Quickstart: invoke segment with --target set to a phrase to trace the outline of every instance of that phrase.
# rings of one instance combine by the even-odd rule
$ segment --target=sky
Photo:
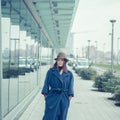
[[[117,52],[120,47],[120,45],[118,47],[118,43],[120,44],[120,7],[120,0],[80,0],[74,21],[71,31],[73,33],[74,37],[74,49],[79,48],[77,49],[82,50],[82,46],[83,48],[87,46],[88,46],[88,40],[90,40],[90,45],[92,45],[96,46],[96,42],[94,41],[97,41],[97,49],[102,51],[104,50],[105,52],[110,51],[111,51],[111,35],[108,34],[112,32],[112,24],[110,21],[111,19],[115,19],[116,21],[116,23],[114,25],[114,45],[113,43],[114,52],[118,53]]]

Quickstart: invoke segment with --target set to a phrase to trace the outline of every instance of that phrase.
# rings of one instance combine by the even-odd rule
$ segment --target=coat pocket
[[[59,103],[60,96],[59,95],[55,95],[51,94],[47,96],[46,99],[46,107],[50,109],[52,109],[58,105],[56,104],[60,104]]]

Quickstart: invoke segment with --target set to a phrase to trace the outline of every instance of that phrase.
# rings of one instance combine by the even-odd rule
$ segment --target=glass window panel
[[[18,103],[19,101],[18,102],[19,94],[19,80],[18,76],[19,70],[18,64],[19,60],[18,62],[19,58],[19,50],[20,34],[20,29],[19,25],[20,21],[20,13],[19,15],[20,11],[19,13],[20,9],[20,1],[11,1],[9,2],[10,4],[10,8],[11,6],[10,11],[10,74],[9,89],[9,110],[13,109]]]
[[[48,43],[47,45],[47,40],[43,34],[43,40],[41,37],[40,31],[37,25],[38,24],[35,24],[31,15],[26,9],[23,4],[17,3],[20,1],[13,0],[8,3],[7,2],[7,7],[3,10],[4,16],[8,16],[8,18],[3,18],[4,24],[2,26],[2,35],[3,47],[2,51],[3,55],[3,87],[3,114],[5,115],[9,113],[11,109],[15,109],[13,108],[20,102],[32,91],[40,84],[41,74],[43,75],[48,68],[45,63],[42,67],[44,69],[40,70],[41,66],[40,66],[42,51],[45,56],[43,62],[47,63],[48,62],[49,54],[50,50],[48,49],[49,45]],[[41,50],[41,41],[44,42],[45,47],[44,50]],[[6,15],[4,14],[7,13]]]
[[[9,98],[10,96],[9,101],[9,108],[10,110],[14,108],[18,103],[18,95],[19,97],[18,90],[18,79],[19,81],[18,77],[18,73],[19,69],[18,68],[19,48],[19,26],[12,26],[11,24],[11,31],[10,46],[10,82],[9,87],[10,85],[9,90]],[[16,31],[14,36],[13,31]]]
[[[2,55],[3,71],[3,82],[2,80],[3,86],[2,84],[3,88],[2,86],[3,90],[1,91],[3,91],[2,96],[3,106],[2,110],[3,108],[3,116],[8,113],[9,108],[9,104],[8,102],[9,96],[8,98],[9,94],[8,92],[9,86],[9,80],[10,76],[9,71],[10,67],[9,63],[10,59],[9,61],[9,56],[10,50],[9,45],[10,41],[9,43],[10,38],[9,37],[10,33],[9,28],[10,30],[10,19],[8,18],[4,18],[6,17],[2,18],[2,24],[1,22],[2,26]]]
[[[9,95],[10,95],[9,100],[9,110],[13,109],[17,104],[18,102],[18,78],[10,78],[10,82]]]

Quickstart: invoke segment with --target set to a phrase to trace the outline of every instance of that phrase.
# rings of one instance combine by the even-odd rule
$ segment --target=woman
[[[73,83],[74,81],[72,73],[67,69],[66,64],[68,62],[68,58],[67,60],[65,53],[61,52],[60,52],[55,59],[56,61],[52,68],[49,69],[47,73],[46,77],[42,91],[43,96],[44,94],[45,100],[45,111],[44,115],[43,120],[66,120],[67,116],[68,109],[69,107],[70,99],[74,96]]]

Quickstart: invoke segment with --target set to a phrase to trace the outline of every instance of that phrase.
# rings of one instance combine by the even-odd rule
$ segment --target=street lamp
[[[78,48],[76,48],[76,60],[78,63]]]
[[[103,43],[103,64],[105,61],[105,43]]]
[[[96,43],[95,48],[96,48],[95,53],[95,63],[97,63],[97,41],[95,41],[95,45]]]
[[[117,38],[117,64],[119,64],[119,42],[120,38]]]
[[[90,54],[90,40],[88,40],[88,62],[89,64]]]
[[[113,46],[114,34],[114,22],[115,24],[116,20],[110,20],[111,24],[112,22],[112,27],[111,40],[111,72],[113,72]]]

